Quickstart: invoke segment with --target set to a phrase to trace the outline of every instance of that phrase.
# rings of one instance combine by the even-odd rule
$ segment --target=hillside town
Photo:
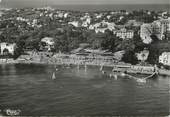
[[[46,63],[53,63],[57,62],[58,58],[65,58],[69,55],[70,58],[82,59],[91,58],[87,60],[98,60],[99,64],[109,62],[109,64],[119,63],[122,64],[130,64],[137,65],[135,64],[146,65],[156,65],[169,69],[170,63],[170,13],[166,11],[153,11],[143,10],[133,11],[129,12],[125,10],[115,11],[94,11],[88,12],[72,11],[60,10],[49,7],[42,7],[44,8],[6,9],[1,9],[0,14],[0,63],[37,63],[45,62]]]
[[[64,117],[129,117],[158,117],[170,117],[170,52],[170,0],[0,0],[0,117],[12,116],[25,116]]]

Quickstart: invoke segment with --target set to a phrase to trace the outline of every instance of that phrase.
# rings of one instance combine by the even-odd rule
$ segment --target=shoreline
[[[30,61],[24,61],[20,62],[22,61],[12,60],[14,61],[0,62],[0,65],[12,65],[19,64],[23,65],[21,64],[25,65],[23,64],[29,65],[33,64],[34,65],[57,65],[72,66],[94,66],[102,68],[105,67],[114,68],[116,66],[125,66],[123,67],[130,66],[138,66],[140,65],[130,65],[124,64],[124,65],[120,63],[116,64],[112,63],[114,64],[102,64],[98,65],[100,64],[88,63],[85,62],[80,64],[71,63],[63,62],[64,63],[56,62],[46,62]],[[170,76],[169,70],[163,69],[158,69],[158,71],[159,75],[166,76]],[[119,70],[123,73],[125,71],[121,70]],[[147,66],[139,66],[141,67],[147,67]],[[151,68],[154,66],[148,66],[151,67]]]

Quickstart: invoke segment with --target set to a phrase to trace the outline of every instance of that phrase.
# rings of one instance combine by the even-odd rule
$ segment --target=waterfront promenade
[[[84,66],[88,65],[92,66],[109,67],[110,67],[115,71],[125,73],[123,72],[132,73],[148,74],[153,74],[155,71],[155,67],[150,65],[146,66],[137,65],[133,65],[121,62],[114,60],[113,56],[109,56],[93,55],[84,56],[84,55],[69,54],[55,53],[57,54],[47,53],[41,52],[43,53],[31,53],[28,55],[23,55],[19,57],[19,58],[15,60],[11,59],[1,59],[0,62],[2,64],[43,64],[62,65],[66,65],[70,66],[71,65]]]

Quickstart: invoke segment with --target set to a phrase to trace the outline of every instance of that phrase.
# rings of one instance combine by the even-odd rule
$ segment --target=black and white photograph
[[[21,117],[25,116],[64,117],[170,117],[170,0],[0,0],[0,117],[15,116]]]

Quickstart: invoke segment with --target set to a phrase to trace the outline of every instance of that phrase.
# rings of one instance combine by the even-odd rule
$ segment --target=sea
[[[139,82],[134,79],[131,79],[127,77],[110,78],[108,75],[111,71],[110,67],[102,69],[107,73],[102,74],[99,67],[91,66],[87,66],[86,70],[84,66],[79,67],[75,66],[70,67],[66,66],[42,65],[36,64],[14,64],[12,65],[0,65],[0,115],[7,115],[6,110],[20,110],[19,116],[74,116],[165,116],[170,115],[170,77],[160,76],[149,79],[145,82]],[[55,79],[51,79],[55,72]]]
[[[79,5],[72,5],[74,4],[68,5],[53,5],[43,4],[35,3],[37,2],[31,3],[31,2],[23,4],[24,3],[20,4],[22,3],[17,3],[16,5],[15,1],[13,4],[8,4],[4,3],[0,5],[1,8],[21,8],[38,7],[45,7],[49,6],[60,10],[65,10],[82,11],[109,11],[124,10],[131,11],[136,10],[140,10],[144,9],[142,10],[159,11],[170,11],[170,5],[168,4],[101,4],[91,5],[87,4]]]

